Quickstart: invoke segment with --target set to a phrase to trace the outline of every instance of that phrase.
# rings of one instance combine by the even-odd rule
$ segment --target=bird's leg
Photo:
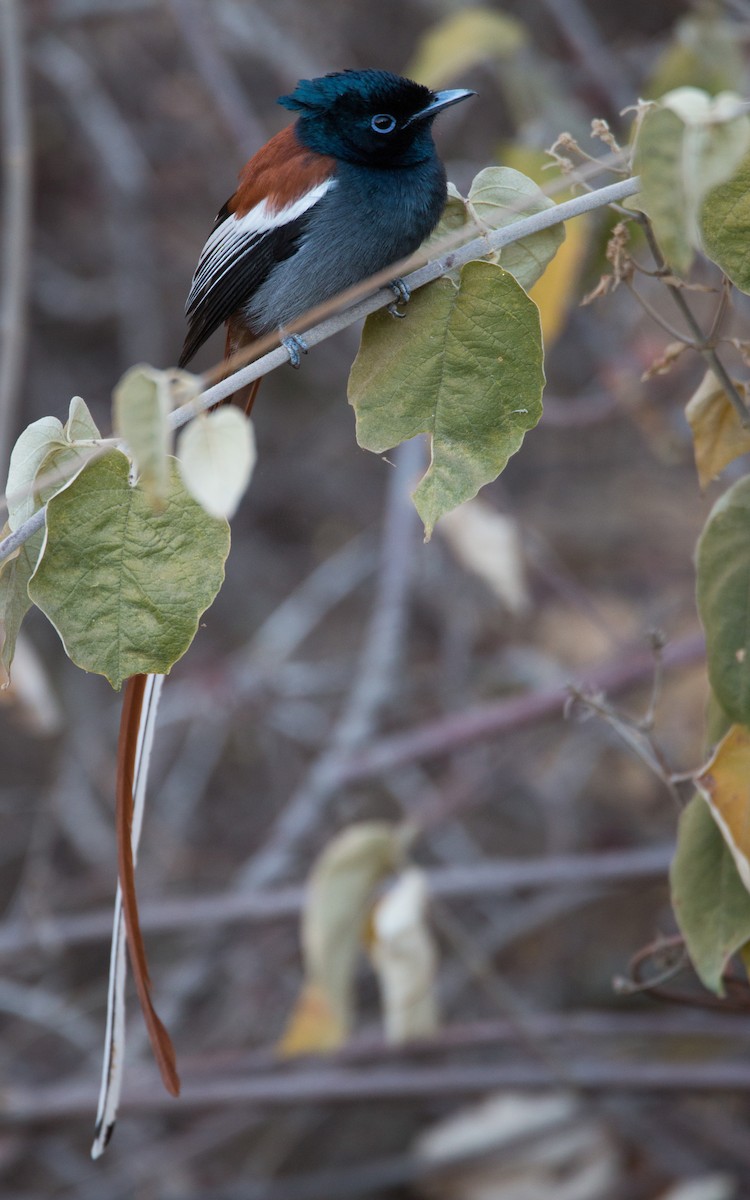
[[[388,312],[393,316],[397,318],[403,318],[406,314],[401,308],[410,301],[411,293],[409,287],[403,279],[399,277],[389,283],[388,286],[394,293],[397,298],[392,303],[388,305]]]
[[[307,354],[310,349],[302,336],[295,334],[282,334],[280,338],[281,344],[286,348],[289,354],[291,366],[296,369],[300,367],[301,363],[301,354]]]

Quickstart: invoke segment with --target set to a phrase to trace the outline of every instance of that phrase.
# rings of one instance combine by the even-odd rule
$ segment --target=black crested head
[[[301,80],[291,94],[278,98],[281,105],[300,114],[296,129],[300,140],[312,150],[343,160],[372,166],[395,167],[412,165],[432,156],[435,152],[430,130],[432,121],[440,110],[473,94],[468,91],[434,92],[424,85],[383,70],[347,70],[311,80]]]

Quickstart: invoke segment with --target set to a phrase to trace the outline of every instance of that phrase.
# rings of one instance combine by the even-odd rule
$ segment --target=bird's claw
[[[411,295],[410,289],[403,279],[399,277],[388,284],[388,287],[394,292],[396,299],[386,307],[388,311],[393,317],[399,318],[403,318],[407,315],[401,308],[409,302]]]
[[[293,368],[298,369],[301,364],[301,354],[308,354],[309,348],[302,335],[292,334],[281,336],[281,345],[284,346],[289,354],[290,363]]]

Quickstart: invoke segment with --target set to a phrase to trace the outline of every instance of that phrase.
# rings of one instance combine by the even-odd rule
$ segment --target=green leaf
[[[704,985],[718,995],[723,995],[722,973],[729,958],[750,939],[750,895],[743,885],[729,850],[704,800],[696,795],[682,813],[679,825],[677,850],[671,871],[672,902],[676,918],[695,968]]]
[[[742,99],[729,92],[713,98],[699,89],[684,87],[667,94],[658,105],[652,106],[643,118],[636,139],[634,155],[634,171],[641,176],[642,188],[635,202],[651,218],[656,238],[669,265],[683,274],[689,270],[696,249],[701,247],[699,219],[702,203],[709,190],[731,177],[750,145],[750,119],[741,113]]]
[[[83,469],[74,481],[48,503],[45,551],[29,585],[29,594],[56,628],[71,659],[85,670],[102,673],[117,689],[127,677],[139,673],[166,673],[188,648],[197,630],[199,618],[214,598],[223,580],[223,565],[230,547],[227,523],[210,517],[185,491],[175,462],[171,460],[167,495],[163,511],[154,512],[142,490],[129,484],[129,462],[125,455],[115,449]]]
[[[91,440],[96,441],[100,439],[101,435],[85,402],[82,398],[76,396],[71,399],[69,407],[69,415],[64,430],[65,437],[71,443],[79,443]]]
[[[666,109],[654,108],[645,114],[636,141],[634,156],[634,172],[641,177],[641,190],[633,203],[641,207],[651,219],[657,241],[669,265],[677,271],[688,272],[694,256],[694,250],[689,233],[689,213],[687,199],[681,185],[684,124],[676,114]]]
[[[507,226],[525,217],[554,206],[554,202],[546,196],[535,182],[521,172],[509,167],[489,167],[479,172],[472,182],[468,198],[464,199],[452,184],[448,183],[448,198],[439,224],[423,245],[428,249],[464,228],[467,240],[479,231]],[[514,276],[524,289],[528,290],[539,278],[565,238],[565,226],[561,223],[487,255],[482,261],[499,263]],[[457,269],[446,274],[457,283],[461,270]]]
[[[34,493],[34,482],[44,461],[51,450],[56,447],[67,449],[68,445],[62,424],[57,418],[49,416],[35,421],[23,431],[16,442],[11,453],[6,492],[8,508],[8,522],[11,531],[15,530],[39,508],[38,500]]]
[[[114,390],[113,397],[114,426],[119,437],[123,438],[133,459],[138,481],[154,509],[163,508],[169,489],[169,473],[168,460],[172,439],[168,418],[171,406],[171,393],[168,374],[146,365],[140,365],[127,371]]]
[[[18,438],[11,455],[7,487],[7,496],[10,531],[15,530],[54,494],[68,483],[71,478],[90,457],[96,442],[101,436],[85,403],[79,396],[70,401],[68,422],[64,425],[55,417],[44,417],[28,426]]]
[[[698,544],[697,557],[697,597],[700,616],[706,632],[709,679],[719,705],[734,723],[750,725],[750,476],[740,480],[720,498],[712,510]]]
[[[523,218],[555,206],[554,202],[544,194],[535,182],[520,172],[510,167],[489,167],[479,172],[472,183],[468,198],[468,207],[480,226],[494,228],[507,226]],[[499,261],[503,268],[511,273],[525,290],[529,289],[539,278],[566,237],[563,222],[503,248],[499,253]]]
[[[490,59],[503,60],[517,54],[527,42],[528,38],[524,25],[516,19],[489,9],[477,6],[463,9],[439,22],[422,38],[415,57],[406,69],[406,74],[433,89],[439,88],[462,74],[475,63]]]
[[[18,634],[24,618],[31,604],[28,592],[28,583],[35,568],[42,548],[43,534],[41,529],[24,542],[17,551],[0,565],[0,657],[2,688],[8,687]],[[7,525],[0,536],[6,536],[10,530]]]
[[[212,413],[200,415],[187,424],[178,442],[177,455],[181,477],[188,491],[211,516],[228,518],[234,513],[251,477],[256,458],[255,442],[251,423],[238,408],[225,406]]]
[[[706,197],[701,214],[703,243],[706,253],[724,272],[736,287],[750,294],[750,154],[743,160],[733,177],[712,190]]]
[[[501,268],[485,262],[471,262],[462,268],[460,289],[445,278],[417,291],[410,302],[406,320],[396,323],[388,313],[378,312],[367,318],[360,349],[349,380],[349,398],[357,413],[357,439],[364,448],[380,453],[423,432],[432,442],[432,461],[413,498],[429,536],[437,518],[473,495],[502,471],[509,457],[519,449],[525,433],[539,421],[544,377],[539,311],[513,277]]]

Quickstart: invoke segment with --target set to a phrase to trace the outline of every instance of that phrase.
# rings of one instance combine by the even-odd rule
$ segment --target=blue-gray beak
[[[433,118],[440,111],[469,97],[478,94],[474,91],[466,89],[450,89],[434,93],[434,97],[430,104],[415,114],[405,122],[404,128],[415,122]]]

